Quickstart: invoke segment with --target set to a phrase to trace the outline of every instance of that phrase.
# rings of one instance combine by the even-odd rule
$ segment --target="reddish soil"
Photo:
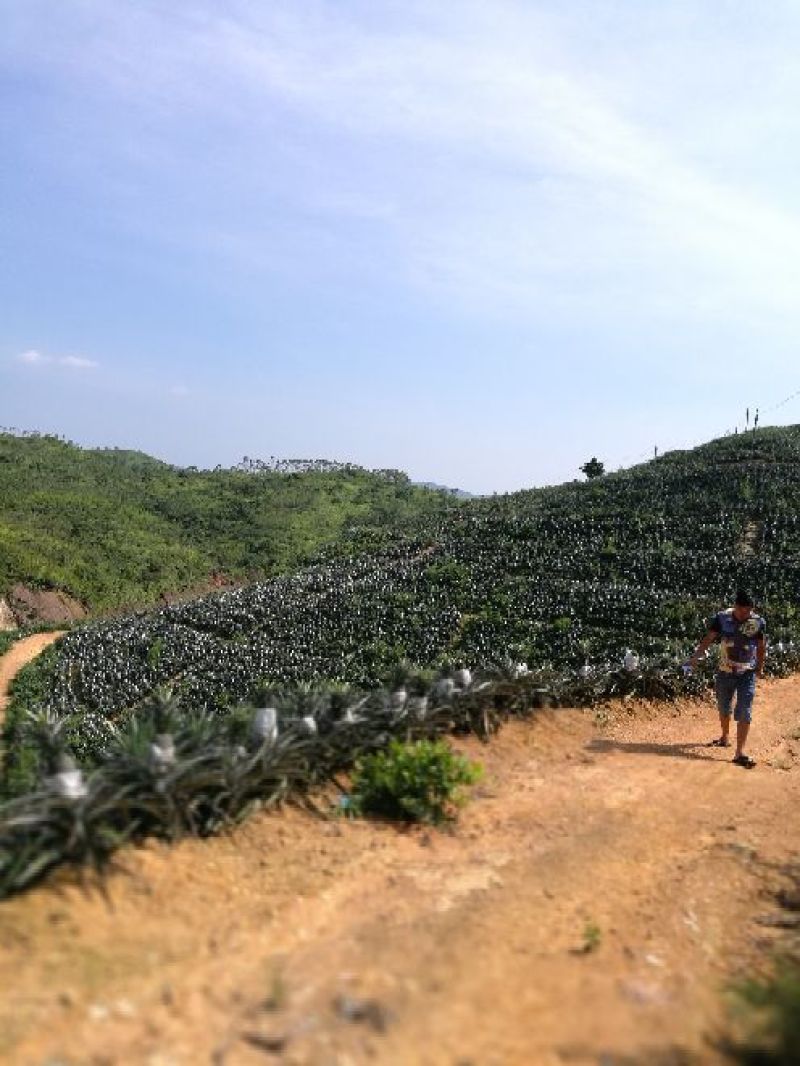
[[[457,746],[485,764],[486,776],[452,830],[437,831],[315,817],[294,809],[260,813],[224,838],[124,850],[117,870],[102,884],[81,888],[64,876],[0,908],[0,1060],[22,1066],[105,1064],[288,1064],[314,1066],[516,1066],[721,1063],[712,1042],[726,1024],[726,983],[763,965],[773,931],[764,923],[780,867],[800,852],[800,678],[761,683],[750,751],[759,763],[751,772],[731,765],[729,752],[704,746],[717,732],[711,704],[663,706],[620,704],[601,712],[549,711],[506,727],[489,746],[470,740]]]
[[[19,625],[40,622],[51,624],[61,624],[83,619],[86,615],[85,606],[61,590],[32,588],[23,584],[17,584],[10,589],[7,598],[7,603]]]

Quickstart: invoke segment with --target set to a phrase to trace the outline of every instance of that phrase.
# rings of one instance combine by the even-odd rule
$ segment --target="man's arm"
[[[766,637],[762,634],[757,642],[756,649],[756,677],[762,677],[766,654]]]
[[[713,629],[709,629],[708,631],[689,660],[689,663],[693,670],[697,668],[699,661],[705,654],[708,648],[718,639],[719,633]]]

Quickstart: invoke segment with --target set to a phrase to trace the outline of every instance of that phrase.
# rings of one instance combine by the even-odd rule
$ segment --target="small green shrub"
[[[598,949],[602,942],[602,931],[598,925],[592,921],[588,921],[584,927],[580,952],[583,954],[588,954],[592,953]]]
[[[778,961],[774,972],[769,978],[744,982],[735,989],[738,1003],[744,1005],[746,1013],[744,1020],[749,1035],[726,1049],[733,1062],[746,1066],[796,1066],[800,1061],[800,961],[792,958],[785,958]]]
[[[454,809],[464,802],[462,787],[475,784],[482,776],[482,767],[453,752],[445,742],[423,740],[413,743],[404,743],[394,739],[386,749],[366,756],[357,762],[353,780],[351,810],[357,814],[374,814],[398,820],[439,824],[451,817]]]

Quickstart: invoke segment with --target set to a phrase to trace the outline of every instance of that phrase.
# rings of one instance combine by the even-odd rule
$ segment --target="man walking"
[[[708,631],[689,660],[689,665],[693,670],[709,648],[715,641],[720,640],[720,652],[715,684],[715,690],[721,725],[721,736],[711,744],[720,747],[730,747],[729,735],[732,705],[735,697],[734,718],[736,722],[736,750],[733,762],[750,770],[756,764],[744,751],[750,727],[757,676],[762,676],[766,652],[766,624],[763,618],[754,612],[753,598],[741,589],[736,595],[734,606],[719,612],[711,619]]]

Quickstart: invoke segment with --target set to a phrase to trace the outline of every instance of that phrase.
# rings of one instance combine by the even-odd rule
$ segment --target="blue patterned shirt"
[[[758,644],[765,639],[766,625],[764,618],[752,612],[743,622],[736,619],[732,608],[716,613],[709,623],[709,628],[720,636],[720,655],[718,669],[724,673],[740,673],[755,669],[757,665],[757,652]]]

